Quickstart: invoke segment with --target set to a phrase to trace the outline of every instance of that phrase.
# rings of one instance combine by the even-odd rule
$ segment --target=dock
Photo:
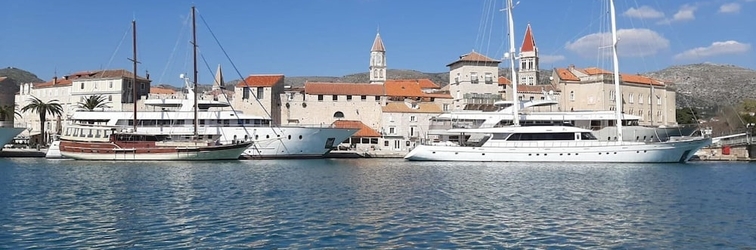
[[[44,158],[46,154],[47,149],[12,149],[6,148],[1,150],[0,151],[0,158]]]

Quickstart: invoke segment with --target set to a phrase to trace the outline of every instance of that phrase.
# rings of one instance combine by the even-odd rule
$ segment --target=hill
[[[655,78],[674,82],[674,86],[677,94],[677,107],[721,107],[734,106],[746,99],[756,99],[756,71],[751,69],[744,68],[732,65],[722,65],[707,63],[696,64],[672,66],[662,70],[645,74],[646,75]]]
[[[37,75],[27,71],[13,67],[9,67],[0,69],[0,76],[4,76],[9,78],[13,80],[18,84],[25,83],[35,83],[46,82],[43,80],[38,78]]]

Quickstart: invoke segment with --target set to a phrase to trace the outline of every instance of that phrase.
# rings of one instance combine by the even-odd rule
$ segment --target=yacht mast
[[[507,7],[506,7],[508,15],[508,24],[509,42],[510,46],[509,53],[511,76],[510,75],[513,90],[512,92],[513,100],[513,104],[512,108],[513,114],[513,126],[519,126],[519,119],[518,112],[519,104],[517,88],[518,82],[515,67],[515,56],[516,50],[515,50],[514,27],[512,13],[513,5],[511,0],[507,0]]]
[[[622,99],[623,95],[621,94],[619,66],[617,49],[618,37],[617,39],[616,16],[615,9],[614,0],[610,0],[610,14],[611,18],[612,40],[613,66],[613,77],[615,88],[615,111],[616,119],[617,141],[622,143]]]
[[[192,34],[193,56],[193,80],[194,102],[193,106],[194,118],[194,129],[193,134],[196,138],[198,135],[198,99],[197,94],[198,96],[197,80],[198,76],[197,63],[197,52],[196,31],[195,8],[195,6],[192,6]]]
[[[137,130],[137,121],[138,123],[137,114],[137,102],[138,98],[137,87],[137,66],[138,62],[137,60],[136,27],[136,21],[132,19],[132,29],[133,57],[131,60],[133,63],[133,81],[131,85],[133,105],[133,131],[136,132]]]

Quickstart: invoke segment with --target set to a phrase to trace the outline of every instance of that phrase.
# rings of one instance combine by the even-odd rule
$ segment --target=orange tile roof
[[[345,128],[360,129],[356,133],[351,136],[353,137],[378,137],[382,136],[375,130],[369,127],[360,121],[354,120],[336,120],[332,125],[337,128]]]
[[[620,79],[624,82],[643,84],[662,86],[664,86],[664,83],[658,80],[657,80],[647,77],[639,75],[631,74],[620,74]]]
[[[532,33],[531,26],[532,25],[528,24],[521,48],[520,49],[521,52],[531,52],[535,51],[536,46]]]
[[[426,93],[424,97],[427,98],[435,98],[448,99],[452,99],[453,97],[446,91],[438,93]]]
[[[511,85],[511,81],[505,77],[501,76],[498,79],[498,85]]]
[[[392,97],[424,97],[425,93],[421,89],[419,84],[415,82],[397,81],[388,81],[384,83],[385,91],[386,95]]]
[[[563,68],[559,68],[555,69],[559,78],[562,80],[571,81],[580,81],[580,79],[575,75],[567,69]]]
[[[83,71],[68,75],[69,80],[77,80],[94,79],[117,78],[122,78],[129,79],[133,78],[133,72],[123,69],[117,69],[113,70],[107,70],[87,71]],[[137,75],[138,80],[148,80],[148,79]]]
[[[61,87],[70,86],[72,85],[72,81],[73,80],[69,79],[68,80],[59,78],[57,80],[55,79],[42,83],[34,83],[33,86],[34,89],[44,88],[53,87]]]
[[[433,103],[418,103],[418,108],[414,109],[410,107],[404,102],[392,102],[381,108],[383,112],[400,113],[444,113],[441,109],[437,104]]]
[[[499,63],[500,61],[490,58],[474,51],[470,52],[470,53],[460,56],[458,60],[451,63],[447,65],[447,67],[455,64],[459,62],[488,62]]]
[[[384,87],[380,84],[356,83],[340,83],[318,82],[305,82],[305,93],[312,95],[320,95],[324,94],[329,95],[358,95],[381,96],[385,95]]]
[[[591,68],[586,68],[582,70],[581,71],[589,75],[610,74],[612,74],[612,72],[607,71],[603,69],[595,67],[589,67]]]
[[[176,93],[176,91],[172,89],[157,87],[151,87],[149,93],[152,94],[172,94]]]
[[[250,75],[242,81],[241,80],[235,87],[271,87],[277,84],[283,84],[284,80],[284,74],[270,74],[264,75],[260,75]]]
[[[543,91],[549,92],[550,91],[557,92],[561,92],[561,90],[550,84],[546,85],[519,85],[517,90],[521,93],[535,93],[539,94],[543,93]]]
[[[390,79],[385,82],[411,82],[419,84],[420,88],[423,89],[440,89],[441,87],[429,79]]]

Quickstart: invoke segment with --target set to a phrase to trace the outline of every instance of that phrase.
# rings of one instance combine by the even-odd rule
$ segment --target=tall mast
[[[619,66],[617,49],[618,37],[617,39],[616,16],[615,9],[614,0],[610,0],[610,14],[611,18],[612,40],[613,66],[613,77],[615,88],[615,111],[616,119],[617,141],[622,143],[622,99],[623,95],[621,94]]]
[[[512,12],[513,7],[512,0],[507,0],[508,24],[509,39],[510,47],[509,53],[511,76],[511,81],[513,88],[513,104],[512,108],[513,112],[513,126],[519,126],[519,119],[518,112],[519,104],[517,88],[518,82],[518,78],[516,74],[515,67],[515,55],[516,51],[515,46],[514,32],[514,28]]]
[[[136,132],[137,130],[137,121],[138,123],[137,114],[137,102],[138,98],[137,89],[137,66],[138,62],[137,59],[136,26],[136,21],[132,19],[133,49],[133,57],[131,61],[133,62],[133,76],[132,89],[133,111],[133,131]]]
[[[193,108],[194,116],[194,130],[193,135],[194,133],[195,139],[198,135],[198,99],[197,94],[198,96],[197,80],[198,76],[197,63],[197,50],[196,33],[195,6],[192,6],[192,34],[193,56],[193,80],[194,102]]]

